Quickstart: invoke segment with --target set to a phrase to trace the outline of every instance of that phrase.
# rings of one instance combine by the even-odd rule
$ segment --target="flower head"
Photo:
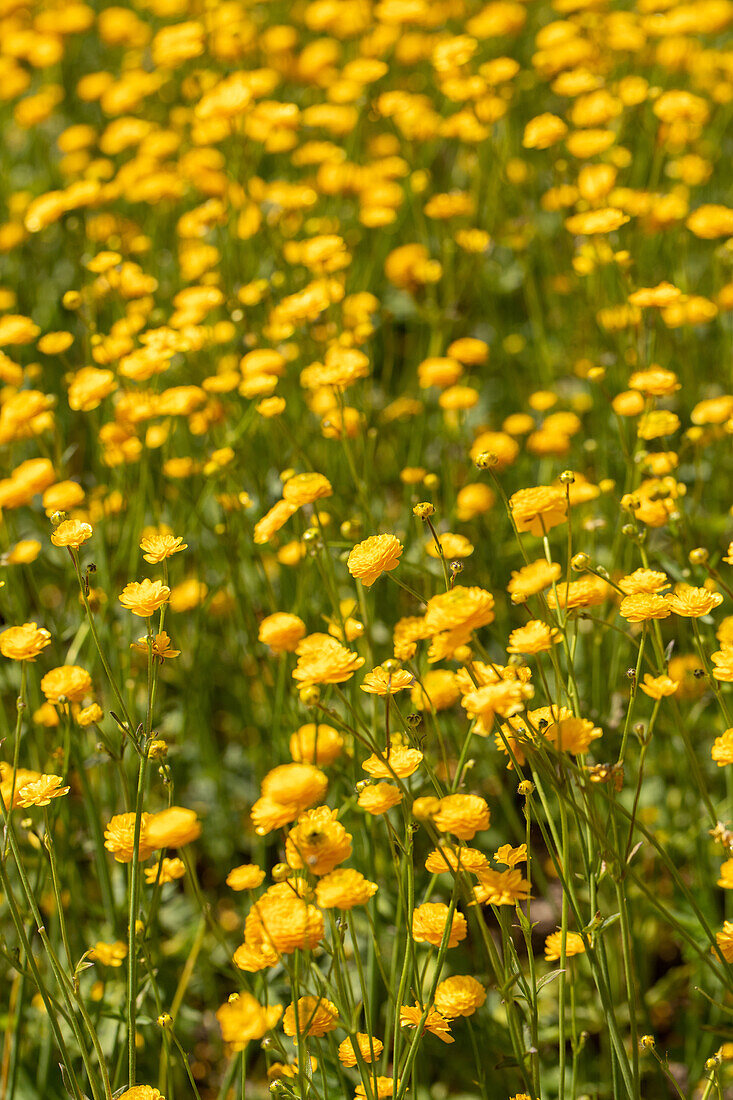
[[[427,902],[415,908],[413,913],[412,930],[413,939],[417,942],[426,942],[435,947],[439,947],[443,939],[449,915],[449,907],[443,903],[433,902]],[[457,946],[467,935],[467,925],[466,918],[457,910],[453,912],[446,945],[450,948]]]
[[[34,621],[21,626],[11,627],[0,633],[0,653],[9,659],[34,661],[37,656],[50,644],[51,638],[50,632],[43,628],[39,628]]]
[[[567,501],[564,491],[555,486],[539,486],[519,490],[512,495],[509,502],[513,518],[518,531],[523,532],[527,531],[536,536],[542,536],[554,527],[566,521],[567,517]]]
[[[61,776],[50,774],[44,774],[38,779],[19,787],[17,794],[17,803],[24,808],[35,806],[42,807],[48,805],[52,800],[68,794],[70,790],[69,786],[62,786],[64,781]]]
[[[436,989],[435,996],[435,1007],[446,1020],[470,1016],[485,1003],[487,994],[484,986],[471,975],[455,975],[440,982]]]
[[[292,1002],[285,1011],[283,1018],[283,1028],[287,1036],[305,1035],[312,1037],[321,1037],[334,1030],[338,1023],[338,1011],[335,1005],[328,999],[305,996],[298,999],[297,1006]]]
[[[357,1063],[355,1045],[357,1046],[362,1060],[367,1063],[371,1063],[379,1058],[384,1048],[382,1041],[368,1034],[358,1033],[353,1037],[349,1037],[341,1042],[338,1049],[339,1060],[345,1067],[355,1067]]]
[[[357,906],[365,905],[377,891],[377,884],[368,880],[358,871],[354,869],[349,868],[335,870],[320,878],[316,888],[316,899],[319,906],[327,909],[336,908],[344,910],[349,910]]]
[[[219,1023],[224,1041],[235,1051],[244,1050],[249,1042],[262,1039],[269,1029],[274,1027],[282,1015],[282,1006],[278,1005],[263,1007],[250,993],[242,992],[231,996],[227,1002],[218,1009],[216,1016]]]
[[[545,959],[548,961],[557,961],[561,959],[562,937],[562,932],[558,931],[547,936],[545,942]],[[575,932],[569,931],[566,934],[566,939],[565,952],[567,957],[582,953],[585,953],[585,945],[582,936]]]
[[[86,670],[78,666],[64,665],[51,670],[41,679],[41,689],[49,702],[58,703],[63,699],[69,702],[79,702],[91,692],[92,686],[91,676]]]
[[[170,534],[155,534],[141,538],[140,548],[143,552],[144,560],[152,564],[157,564],[177,553],[188,548],[181,537],[176,537]]]
[[[159,580],[153,581],[147,578],[142,581],[129,583],[118,598],[120,603],[134,614],[143,617],[150,617],[159,608],[169,600],[171,593],[170,588]]]
[[[354,546],[349,555],[347,562],[347,568],[353,577],[362,581],[365,587],[370,587],[383,573],[396,569],[403,550],[402,543],[393,534],[382,534],[372,536]]]
[[[65,520],[60,523],[51,534],[51,542],[58,547],[67,547],[73,549],[78,549],[92,537],[93,530],[90,524],[76,520]]]

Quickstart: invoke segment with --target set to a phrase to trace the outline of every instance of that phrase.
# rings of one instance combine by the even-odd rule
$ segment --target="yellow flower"
[[[452,794],[441,799],[438,808],[433,816],[433,823],[439,831],[451,833],[462,840],[471,840],[477,832],[488,829],[490,821],[490,811],[484,799],[477,795],[459,794]]]
[[[182,860],[177,858],[163,858],[159,863],[144,870],[145,879],[147,884],[152,885],[158,881],[162,884],[168,884],[178,880],[184,876],[186,872],[186,867]]]
[[[449,560],[466,558],[474,553],[474,547],[465,536],[448,532],[438,536],[443,556]],[[426,541],[426,551],[430,557],[439,558],[438,550],[433,539]]]
[[[729,921],[725,921],[722,930],[716,934],[716,941],[725,960],[729,963],[733,962],[733,922]]]
[[[723,734],[716,738],[712,747],[711,754],[712,758],[716,763],[720,767],[733,763],[733,727],[726,730]]]
[[[283,491],[283,498],[289,504],[298,508],[326,497],[330,497],[333,491],[330,482],[324,475],[313,472],[295,475],[286,481]]]
[[[330,684],[346,682],[364,663],[364,659],[344,646],[330,635],[317,633],[304,638],[298,645],[296,651],[298,658],[292,677],[303,685],[316,684]]]
[[[394,535],[388,534],[371,536],[358,544],[351,550],[347,562],[347,568],[353,577],[361,580],[365,587],[370,587],[384,573],[396,568],[403,550],[402,544]]]
[[[655,700],[659,700],[664,697],[672,695],[676,693],[679,687],[679,682],[671,679],[669,676],[663,675],[655,677],[647,673],[644,677],[643,681],[639,686],[644,693]]]
[[[87,956],[91,961],[98,962],[103,965],[115,968],[121,967],[122,963],[127,956],[128,950],[127,945],[121,941],[116,941],[112,943],[108,943],[100,941],[95,944],[94,948],[90,950]]]
[[[469,1017],[485,1003],[487,994],[484,986],[473,977],[469,975],[455,975],[440,982],[436,989],[435,996],[435,1007],[442,1016],[449,1020],[461,1017]]]
[[[667,598],[655,593],[639,592],[625,597],[621,602],[619,612],[628,622],[637,623],[666,618],[672,613]]]
[[[338,1049],[339,1061],[346,1067],[353,1068],[358,1064],[355,1049],[355,1041],[363,1062],[371,1063],[380,1057],[384,1048],[382,1041],[368,1034],[358,1033],[353,1037],[349,1037],[340,1043]]]
[[[338,1011],[335,1005],[328,999],[305,996],[298,999],[297,1006],[292,1002],[285,1011],[283,1018],[283,1027],[285,1034],[291,1037],[298,1035],[303,1035],[311,1037],[321,1037],[327,1034],[338,1026]]]
[[[426,942],[435,947],[439,947],[442,941],[449,914],[449,907],[443,903],[427,902],[415,908],[413,913],[412,928],[413,939],[417,942]],[[466,918],[458,911],[454,910],[447,941],[447,948],[453,948],[467,936],[467,925]]]
[[[548,961],[557,961],[561,959],[562,931],[557,931],[547,936],[545,942],[545,959]],[[568,957],[585,952],[585,945],[582,936],[574,932],[568,931],[566,934],[566,956]]]
[[[81,667],[64,665],[50,671],[41,679],[41,689],[49,702],[58,703],[63,699],[69,702],[81,702],[85,696],[91,692],[92,682],[89,673]]]
[[[19,787],[17,793],[17,801],[20,806],[25,807],[37,806],[42,807],[48,805],[52,800],[68,794],[70,790],[70,786],[62,787],[63,781],[61,776],[50,774],[44,774],[38,779]]]
[[[426,869],[433,874],[441,874],[450,871],[454,873],[460,869],[476,875],[480,870],[487,866],[487,857],[476,849],[465,846],[456,848],[444,843],[441,847],[435,849],[430,853],[425,862]],[[438,812],[440,800],[435,799],[437,805],[433,808],[433,812]]]
[[[140,548],[143,552],[144,560],[152,564],[157,564],[177,553],[188,548],[181,537],[176,537],[170,534],[156,534],[141,538]]]
[[[169,600],[171,590],[159,580],[153,581],[147,578],[142,581],[129,583],[118,598],[120,603],[134,614],[143,617],[149,617],[159,608]]]
[[[349,868],[335,870],[320,878],[316,888],[316,901],[319,906],[326,909],[337,908],[348,911],[356,906],[364,906],[377,891],[377,884],[369,881],[357,870]]]
[[[5,563],[10,565],[29,564],[36,560],[42,548],[41,543],[35,539],[25,539],[20,541],[5,555]]]
[[[526,862],[528,857],[526,844],[523,844],[516,848],[506,844],[502,845],[493,855],[495,862],[511,867],[513,867],[522,862]]]
[[[284,954],[289,954],[296,950],[313,950],[324,935],[324,921],[320,910],[297,895],[288,883],[281,883],[269,889],[252,907],[245,921],[245,943],[246,947]]]
[[[132,813],[123,813],[112,817],[105,830],[105,848],[113,854],[117,862],[128,863],[132,861],[134,849],[134,838],[136,822],[136,815]],[[155,847],[147,841],[147,826],[153,815],[143,812],[141,816],[138,850],[140,860],[146,860],[152,853]]]
[[[704,588],[699,588],[679,583],[675,588],[674,593],[665,597],[671,610],[682,617],[697,618],[708,614],[723,602],[723,594]]]
[[[93,530],[90,524],[76,520],[65,520],[58,525],[51,534],[51,540],[54,545],[60,547],[68,547],[72,549],[79,549],[86,541],[92,537]]]
[[[0,653],[9,659],[34,661],[37,656],[51,643],[51,633],[43,628],[39,628],[34,621],[21,626],[11,627],[0,633]]]
[[[372,784],[364,788],[359,794],[357,802],[360,807],[375,817],[387,812],[402,801],[403,796],[401,791],[395,785],[385,782]]]
[[[387,1100],[394,1095],[394,1090],[395,1082],[393,1078],[379,1075],[376,1079],[376,1092],[377,1100]],[[355,1089],[355,1100],[366,1100],[367,1093],[364,1084],[360,1082]],[[370,1086],[369,1096],[373,1098],[374,1094],[373,1087]],[[398,1089],[400,1084],[400,1078],[396,1082]],[[373,1081],[372,1077],[369,1081]]]
[[[522,627],[517,628],[511,632],[507,652],[511,654],[520,654],[531,655],[550,650],[553,644],[558,644],[561,640],[561,635],[559,630],[539,620],[531,620]]]
[[[423,754],[420,750],[414,749],[394,741],[384,755],[374,753],[362,763],[362,768],[373,778],[405,778],[413,774],[420,765],[423,759]]]
[[[427,1011],[417,1003],[413,1006],[401,1005],[399,1016],[401,1026],[416,1028],[422,1024],[423,1032],[429,1032],[448,1044],[456,1042],[450,1031],[450,1023],[432,1005]]]
[[[93,703],[79,711],[76,717],[77,723],[84,728],[99,722],[103,717],[103,712],[101,707],[97,703]]]
[[[233,869],[228,874],[226,880],[227,885],[232,889],[236,891],[250,890],[255,889],[261,885],[265,877],[265,872],[258,866],[254,864],[243,864]]]
[[[249,1042],[262,1039],[268,1031],[275,1026],[282,1014],[282,1006],[278,1005],[267,1007],[261,1006],[253,996],[246,991],[230,996],[228,1001],[217,1010],[216,1016],[220,1026],[224,1042],[229,1044],[234,1051],[244,1050]]]
[[[153,656],[158,659],[162,664],[165,659],[173,659],[179,656],[181,651],[172,648],[171,639],[165,630],[153,636],[151,646]],[[140,652],[148,654],[148,640],[147,636],[143,636],[133,643],[130,643],[130,647]]]
[[[721,876],[717,883],[717,885],[725,889],[733,889],[733,859],[727,859],[721,866],[720,874]]]
[[[647,594],[659,594],[669,587],[668,577],[662,572],[646,569],[638,569],[634,572],[624,577],[618,582],[621,589],[626,595]]]
[[[328,765],[338,758],[342,751],[344,743],[342,735],[333,727],[324,723],[309,723],[302,726],[290,736],[289,751],[294,761],[319,765]]]
[[[351,855],[352,847],[351,843],[352,837],[336,819],[338,811],[322,806],[301,815],[296,826],[289,832],[286,844],[286,860],[293,869],[305,868],[315,875],[320,876],[327,874]]]
[[[401,668],[389,673],[383,666],[378,666],[365,676],[364,680],[360,686],[364,692],[381,696],[393,695],[412,686],[414,679],[413,675]]]
[[[177,806],[172,806],[167,809],[155,814],[149,815],[146,824],[146,843],[153,849],[168,847],[181,847],[191,842],[200,836],[202,828],[195,811]]]
[[[549,587],[561,577],[562,566],[556,562],[548,563],[543,557],[511,573],[511,577],[507,590],[511,596],[514,603],[523,603],[531,596],[540,592]]]
[[[273,769],[264,777],[261,787],[263,797],[289,807],[292,812],[292,819],[296,818],[298,814],[324,797],[328,783],[326,775],[313,765],[305,763],[291,763],[278,766]]]
[[[515,868],[504,871],[497,871],[487,866],[477,871],[478,884],[474,890],[474,897],[479,904],[491,904],[496,906],[513,905],[518,901],[525,900],[529,897],[530,882],[522,877],[521,872]]]
[[[306,633],[306,625],[298,616],[283,612],[278,612],[264,618],[260,623],[258,638],[275,653],[288,652],[293,652]]]

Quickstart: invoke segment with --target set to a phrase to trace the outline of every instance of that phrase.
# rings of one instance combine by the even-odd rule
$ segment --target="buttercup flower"
[[[319,906],[326,909],[335,908],[346,910],[352,909],[356,906],[365,905],[377,890],[377,884],[369,881],[359,872],[351,868],[335,870],[320,878],[316,888],[316,899]]]
[[[561,958],[562,932],[558,931],[547,936],[545,942],[545,959],[548,961],[557,961]],[[566,932],[566,945],[565,949],[567,958],[585,952],[585,945],[581,936],[577,933],[570,931]]]
[[[142,537],[139,548],[143,551],[144,560],[152,564],[157,564],[177,553],[188,548],[182,538],[167,534],[159,534]]]
[[[112,943],[108,943],[99,941],[87,954],[87,958],[94,962],[98,962],[103,965],[115,968],[120,968],[128,953],[127,945],[121,941],[116,941]]]
[[[355,1067],[357,1063],[355,1045],[357,1046],[362,1060],[367,1063],[372,1063],[380,1056],[384,1048],[382,1041],[364,1033],[358,1033],[353,1037],[348,1037],[339,1044],[338,1053],[339,1060],[345,1067]]]
[[[361,690],[371,694],[383,696],[395,694],[410,687],[414,680],[412,674],[402,669],[398,669],[393,672],[389,672],[382,666],[378,666],[366,675],[361,685]]]
[[[78,666],[70,666],[64,665],[51,670],[41,679],[41,689],[49,702],[58,704],[62,699],[72,703],[80,702],[92,691],[92,684],[91,677],[86,670]]]
[[[509,502],[513,518],[518,530],[522,533],[526,531],[536,536],[541,536],[549,532],[553,527],[566,521],[567,503],[564,491],[552,486],[538,486],[540,487],[522,489],[513,494]]]
[[[52,800],[68,794],[70,790],[69,786],[62,787],[63,779],[57,775],[48,774],[42,776],[38,779],[20,786],[17,792],[17,803],[23,807],[36,806],[40,807],[48,805]]]
[[[134,614],[143,617],[149,617],[159,608],[169,600],[171,593],[170,588],[159,580],[153,581],[146,578],[142,581],[129,583],[118,598],[120,603]]]
[[[450,1024],[436,1008],[432,1007],[426,1011],[417,1003],[413,1006],[400,1006],[400,1026],[413,1028],[422,1025],[423,1031],[429,1032],[448,1044],[456,1042],[450,1031]]]
[[[470,975],[455,975],[440,982],[436,989],[435,996],[435,1007],[440,1014],[448,1020],[471,1016],[485,1003],[487,994],[483,985]]]
[[[282,612],[268,616],[260,622],[258,639],[269,647],[275,652],[293,652],[306,633],[306,625],[298,616]]]
[[[360,792],[357,800],[360,807],[375,817],[387,812],[402,801],[403,796],[399,788],[390,783],[384,782],[367,786]]]
[[[342,751],[344,742],[341,734],[333,727],[324,723],[309,723],[300,727],[296,732],[292,734],[289,743],[289,750],[294,761],[326,766],[338,758]]]
[[[319,807],[301,815],[296,826],[289,833],[286,844],[286,858],[289,865],[296,869],[303,867],[318,876],[325,875],[350,856],[352,837],[336,819],[337,810],[332,810],[327,807]]]
[[[433,902],[427,902],[415,908],[413,913],[412,930],[413,939],[417,942],[426,942],[435,947],[439,947],[442,941],[449,915],[449,907],[443,903]],[[453,912],[447,942],[449,949],[456,946],[467,936],[467,927],[466,918],[458,911]]]
[[[697,618],[708,614],[723,602],[723,597],[720,593],[703,588],[698,588],[682,584],[676,586],[673,594],[665,596],[671,611],[681,616],[689,618]]]
[[[304,996],[297,1001],[297,1016],[295,1003],[291,1003],[285,1011],[283,1018],[283,1029],[286,1035],[293,1037],[299,1034],[315,1037],[325,1036],[337,1026],[338,1018],[338,1011],[333,1003],[327,999]]]
[[[244,864],[235,868],[227,874],[226,883],[232,889],[238,891],[255,889],[261,885],[265,877],[265,872],[255,864]]]
[[[396,568],[403,551],[403,546],[396,536],[388,534],[371,536],[354,547],[350,553],[347,562],[347,567],[351,575],[355,578],[361,580],[365,587],[371,587],[384,572],[388,572]]]
[[[477,832],[488,828],[490,821],[490,811],[484,799],[476,795],[452,794],[441,799],[439,806],[433,817],[433,822],[439,831],[451,833],[463,840],[471,840]]]
[[[92,537],[93,530],[90,524],[76,520],[69,519],[62,522],[55,528],[51,535],[51,541],[55,546],[73,549],[78,549]]]
[[[223,1040],[235,1051],[244,1050],[249,1042],[262,1039],[267,1032],[276,1025],[282,1014],[282,1006],[278,1005],[263,1007],[250,993],[242,992],[230,997],[228,1001],[217,1010],[216,1016],[220,1026]]]
[[[31,622],[15,627],[11,627],[0,633],[0,652],[4,656],[13,660],[24,660],[33,661],[51,642],[51,633],[43,628],[39,628],[35,622]]]

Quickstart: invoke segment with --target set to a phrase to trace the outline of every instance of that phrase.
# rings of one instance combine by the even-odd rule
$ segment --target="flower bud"
[[[491,469],[497,466],[499,462],[498,456],[492,452],[482,452],[475,458],[475,466],[481,470]]]
[[[591,560],[588,554],[580,552],[573,556],[570,563],[573,570],[580,572],[587,570],[591,564]]]
[[[284,882],[291,876],[292,870],[287,863],[277,863],[272,870],[272,877],[275,882]]]
[[[413,507],[413,514],[418,518],[425,520],[435,514],[435,509],[432,503],[428,502],[420,502]]]
[[[687,557],[691,565],[702,565],[706,564],[709,558],[709,553],[707,549],[701,547],[692,550]]]

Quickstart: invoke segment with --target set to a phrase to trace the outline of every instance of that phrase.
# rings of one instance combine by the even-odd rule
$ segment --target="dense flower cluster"
[[[136,0],[135,4],[0,0],[0,744],[3,1043],[0,1095],[142,1100],[271,1095],[306,1100],[438,1097],[635,1100],[668,1089],[706,1099],[731,1093],[733,1053],[724,1022],[733,992],[733,786],[733,512],[728,488],[733,408],[729,368],[733,281],[731,0],[307,0],[290,6],[255,0]]]

